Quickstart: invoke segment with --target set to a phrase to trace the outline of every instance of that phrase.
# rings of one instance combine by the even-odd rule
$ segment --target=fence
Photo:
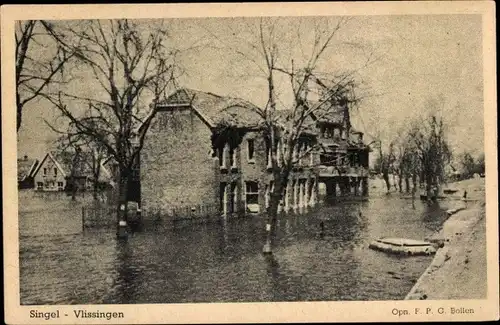
[[[220,219],[220,215],[219,206],[215,205],[200,204],[195,206],[185,206],[173,207],[169,209],[163,208],[150,208],[142,212],[145,219],[151,221],[158,223],[165,223],[163,224],[176,227],[185,225],[203,223],[207,223],[217,221]]]
[[[81,207],[82,225],[83,229],[88,228],[101,228],[116,227],[116,207],[106,206],[92,206],[88,207]]]
[[[220,218],[219,207],[215,205],[200,204],[195,206],[190,206],[176,207],[168,209],[164,208],[150,208],[141,212],[142,221],[146,225],[151,224],[155,225],[162,224],[166,226],[175,226],[175,227],[193,224],[205,223],[218,221]],[[116,206],[98,205],[96,206],[81,207],[82,222],[83,228],[95,228],[116,227]]]

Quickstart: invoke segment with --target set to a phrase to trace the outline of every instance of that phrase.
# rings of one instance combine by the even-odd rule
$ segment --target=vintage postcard
[[[369,2],[100,5],[29,5],[1,7],[3,225],[6,323],[11,324],[138,324],[386,321],[391,322],[491,320],[499,319],[495,9],[493,1]]]

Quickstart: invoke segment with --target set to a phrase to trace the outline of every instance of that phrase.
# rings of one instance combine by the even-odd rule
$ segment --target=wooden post
[[[82,231],[86,230],[85,229],[85,209],[82,205]]]

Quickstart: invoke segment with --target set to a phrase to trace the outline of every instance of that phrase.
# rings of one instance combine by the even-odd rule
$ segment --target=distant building
[[[179,207],[197,207],[201,204],[216,207],[221,215],[264,212],[269,205],[273,184],[270,160],[270,144],[259,125],[261,121],[254,105],[244,100],[188,89],[180,89],[165,101],[157,105],[157,114],[152,122],[141,152],[139,169],[142,207],[145,211],[159,209],[166,211]],[[368,148],[363,144],[362,133],[343,125],[341,119],[336,115],[329,118],[311,117],[311,128],[304,131],[296,148],[295,157],[303,157],[291,172],[279,210],[293,210],[315,205],[318,198],[318,182],[325,182],[330,195],[367,195]],[[320,142],[322,150],[309,152],[316,140]],[[278,112],[283,121],[287,118],[288,110]],[[278,157],[278,162],[282,162],[282,157]],[[278,140],[278,146],[284,145]],[[224,125],[231,126],[225,129]]]
[[[51,152],[48,152],[37,167],[34,173],[34,179],[35,189],[38,191],[64,191],[67,182],[66,177],[67,176],[66,172],[60,163],[55,159]]]
[[[112,181],[112,177],[110,171],[109,172],[102,162],[100,165],[98,171],[94,169],[92,162],[84,159],[77,164],[79,165],[74,167],[66,165],[65,169],[67,172],[67,185],[66,190],[71,192],[73,184],[77,187],[77,191],[86,191],[93,190],[95,184],[97,185],[97,189],[100,191],[107,189]],[[98,173],[98,179],[95,178]]]
[[[65,164],[57,160],[53,154],[49,151],[35,169],[33,174],[35,190],[40,191],[66,191],[71,192],[75,186],[77,192],[86,191],[92,189],[94,183],[97,182],[100,189],[104,189],[110,182],[112,178],[110,173],[101,163],[99,175],[99,179],[95,180],[94,174],[92,170],[90,162],[86,161],[81,161],[77,166],[72,167],[69,162]]]
[[[17,171],[18,185],[18,189],[33,189],[35,185],[34,184],[34,177],[35,171],[39,163],[38,159],[31,159],[26,155],[21,159],[17,159]]]
[[[107,181],[107,186],[109,185],[110,189],[111,189],[108,193],[108,200],[111,202],[117,201],[119,198],[119,170],[117,161],[111,156],[103,161],[102,166],[102,170],[101,175],[103,175],[103,180]],[[139,171],[139,156],[137,162],[132,169],[132,175],[128,178],[127,197],[127,201],[132,201],[140,203],[141,187]]]

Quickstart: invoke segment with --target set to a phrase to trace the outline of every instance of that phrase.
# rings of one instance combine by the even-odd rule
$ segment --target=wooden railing
[[[367,168],[359,166],[357,167],[353,167],[346,165],[348,166],[319,166],[319,172],[321,177],[347,176],[365,177],[368,176],[368,172]]]
[[[83,229],[88,228],[102,228],[115,227],[117,222],[117,208],[110,206],[105,205],[101,206],[89,206],[81,208],[82,221],[82,225]]]

